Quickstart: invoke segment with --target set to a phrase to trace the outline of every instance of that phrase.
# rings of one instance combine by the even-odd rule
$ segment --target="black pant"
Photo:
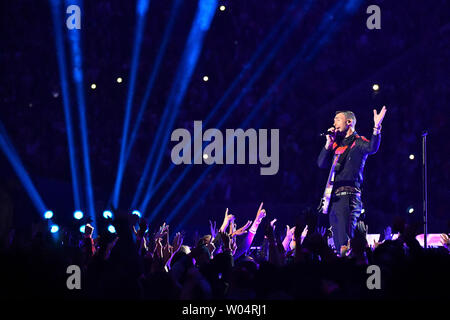
[[[357,222],[361,214],[362,204],[360,196],[355,194],[349,194],[351,195],[335,196],[331,198],[329,214],[329,221],[333,235],[333,239],[335,247],[339,253],[341,245],[347,245],[348,240],[353,237]]]

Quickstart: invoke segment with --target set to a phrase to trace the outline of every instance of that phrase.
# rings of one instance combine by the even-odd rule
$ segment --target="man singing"
[[[387,110],[384,105],[379,114],[373,109],[374,119],[374,125],[372,139],[368,140],[364,137],[357,134],[355,130],[356,120],[355,114],[351,111],[337,111],[334,120],[334,126],[328,130],[326,137],[326,143],[324,147],[321,151],[318,158],[318,166],[321,168],[331,168],[327,184],[321,206],[321,212],[329,214],[329,221],[333,235],[335,248],[339,251],[342,245],[346,245],[353,236],[357,221],[361,213],[362,206],[361,199],[361,187],[363,180],[363,170],[367,156],[376,153],[379,147],[381,138],[381,124]]]

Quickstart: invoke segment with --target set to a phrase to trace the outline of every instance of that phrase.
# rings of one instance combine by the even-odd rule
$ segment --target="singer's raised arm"
[[[360,147],[363,152],[364,153],[370,155],[375,154],[378,150],[380,145],[381,139],[381,134],[379,133],[377,134],[373,134],[370,141],[363,137],[362,138],[360,143]]]

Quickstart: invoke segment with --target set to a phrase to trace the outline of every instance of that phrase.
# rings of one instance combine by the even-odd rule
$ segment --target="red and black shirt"
[[[363,170],[367,156],[376,153],[380,145],[381,138],[381,134],[373,135],[370,141],[354,132],[354,133],[338,142],[334,142],[332,149],[328,150],[323,147],[319,155],[317,162],[319,168],[330,168],[335,153],[338,148],[345,149],[350,148],[345,152],[345,156],[339,159],[339,167],[336,171],[334,182],[334,189],[343,186],[349,186],[361,188],[363,180]]]

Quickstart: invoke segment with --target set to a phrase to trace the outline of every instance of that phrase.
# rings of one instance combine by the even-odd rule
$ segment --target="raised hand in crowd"
[[[233,237],[232,234],[233,236],[233,234],[236,230],[236,223],[233,221],[235,220],[231,221],[230,221],[229,225],[229,229],[228,234]]]
[[[133,224],[133,231],[136,237],[136,240],[139,254],[144,256],[148,249],[146,237],[147,229],[148,229],[148,225],[145,219],[140,219],[139,223],[139,227],[138,231]]]
[[[279,240],[278,242],[276,241],[275,232],[276,225],[275,224],[277,220],[276,218],[268,223],[267,224],[265,230],[265,234],[264,234],[268,241],[269,247],[269,254],[268,259],[269,263],[271,263],[277,266],[281,266],[283,261],[282,257],[284,253],[285,252],[280,252],[280,249],[282,249],[282,245],[278,246]]]
[[[218,233],[218,229],[216,227],[216,221],[213,221],[209,220],[210,228],[211,240],[209,241],[213,242],[216,238]]]
[[[228,208],[226,208],[224,219],[222,224],[219,230],[221,232],[225,232],[225,231],[229,224],[235,220],[235,219],[234,215],[230,214],[228,214]]]
[[[301,238],[303,239],[307,236],[308,232],[308,225],[306,225],[301,234]]]
[[[163,251],[162,239],[160,238],[155,238],[155,244],[154,253],[153,255],[154,259],[160,261],[162,266],[164,252]]]
[[[373,246],[372,244],[373,249],[379,248],[377,247],[383,242],[381,241],[377,241],[375,238],[373,241]]]
[[[287,251],[290,249],[290,245],[292,240],[294,237],[295,230],[296,228],[295,226],[291,228],[290,229],[289,225],[286,225],[286,234],[283,240],[282,239],[282,244],[285,251]]]
[[[270,228],[271,226],[273,233],[275,230],[276,226],[275,224],[277,220],[275,217],[271,222],[270,220]]]
[[[226,232],[220,231],[219,232],[219,236],[221,237],[223,248],[223,252],[232,252],[232,240],[231,235],[227,234]]]
[[[340,248],[340,257],[347,257],[350,253],[351,252],[350,249],[350,238],[347,243],[347,245],[342,245]]]
[[[91,224],[87,223],[85,226],[85,230],[79,244],[79,246],[82,251],[84,263],[85,264],[89,262],[90,258],[92,258],[96,252],[96,247],[93,239],[92,236],[94,229]]]
[[[266,211],[267,210],[263,209],[263,203],[262,201],[257,211],[256,216],[250,229],[249,232],[255,234],[262,220],[266,215]]]
[[[357,226],[355,230],[355,237],[357,237],[361,238],[366,239],[368,232],[368,225],[365,225],[363,221],[358,221],[357,224]]]
[[[297,247],[301,245],[303,239],[306,235],[308,230],[308,226],[305,221],[304,217],[301,217],[296,223],[294,233],[293,242],[295,242],[295,247]]]
[[[264,208],[263,210],[263,202],[261,202],[256,214],[255,218],[250,228],[246,234],[246,235],[242,240],[235,253],[235,257],[237,258],[249,250],[253,241],[255,235],[262,220],[266,215],[266,212]],[[247,224],[244,226],[246,230],[248,228]]]
[[[165,221],[163,224],[156,233],[154,237],[155,240],[160,238],[161,239],[168,233],[169,225],[166,225]]]
[[[175,236],[173,240],[173,241],[171,246],[169,242],[169,238],[167,235],[167,239],[162,249],[162,256],[164,265],[169,271],[171,266],[171,261],[173,257],[180,249],[183,243],[183,237],[182,235],[179,231]]]
[[[184,238],[181,232],[177,232],[174,238],[172,243],[173,253],[174,254],[179,251],[183,243]]]
[[[247,233],[247,229],[249,228],[252,223],[252,222],[250,219],[244,226],[236,230],[235,229],[231,235],[232,237],[239,236],[243,234]]]
[[[234,257],[238,248],[237,241],[236,242],[236,237],[231,236],[231,246],[232,254]]]
[[[440,235],[441,243],[446,249],[450,250],[450,239],[448,235],[444,233]]]

